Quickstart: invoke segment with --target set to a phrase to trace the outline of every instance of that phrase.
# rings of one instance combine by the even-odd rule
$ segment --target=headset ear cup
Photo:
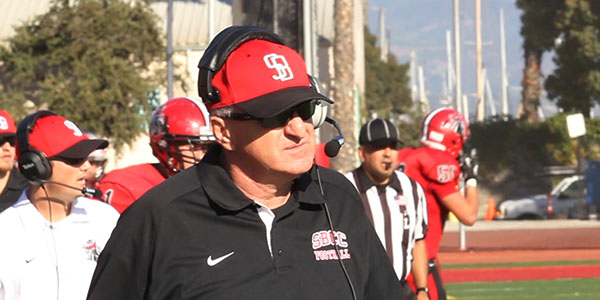
[[[48,180],[51,176],[52,172],[52,168],[50,163],[46,157],[41,153],[37,153],[33,151],[29,151],[21,154],[18,161],[19,165],[19,169],[23,176],[30,181],[34,182],[44,180]]]
[[[312,122],[315,129],[323,125],[327,116],[328,109],[329,103],[324,101],[318,100],[315,106],[315,111],[312,117]],[[309,79],[311,86],[316,92],[320,94],[324,94],[323,89],[320,82],[315,76],[309,75]]]
[[[27,179],[32,182],[50,179],[52,172],[52,168],[50,163],[44,153],[30,146],[29,135],[33,130],[38,119],[47,116],[57,115],[51,111],[41,110],[27,116],[19,124],[17,130],[17,147],[19,152],[18,159],[19,169],[22,174]]]
[[[329,104],[324,101],[317,100],[317,102],[315,105],[315,110],[312,117],[312,122],[314,126],[315,130],[316,129],[323,125],[327,116],[328,108]]]

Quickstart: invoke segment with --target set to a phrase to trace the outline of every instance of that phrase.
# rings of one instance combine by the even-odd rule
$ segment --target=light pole
[[[482,52],[481,29],[481,0],[476,0],[475,4],[476,16],[475,24],[476,26],[476,65],[477,99],[477,112],[476,119],[479,123],[484,120],[485,108],[483,98],[484,86],[484,82],[482,78],[483,67],[482,58]]]
[[[455,50],[456,86],[455,93],[456,91],[456,96],[457,110],[462,113],[463,112],[463,108],[461,104],[462,96],[462,84],[461,77],[462,79],[461,64],[461,47],[460,32],[459,9],[459,0],[454,0],[453,10],[454,28],[454,38]]]
[[[172,33],[173,11],[173,0],[169,0],[167,7],[167,91],[168,99],[173,99],[173,56]]]

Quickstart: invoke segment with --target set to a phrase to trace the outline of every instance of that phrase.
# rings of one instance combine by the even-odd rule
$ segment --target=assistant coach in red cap
[[[26,117],[18,126],[16,134],[19,170],[30,183],[15,203],[0,214],[0,299],[23,300],[51,299],[72,300],[85,298],[98,255],[107,241],[119,215],[109,204],[83,197],[82,190],[85,185],[85,174],[90,165],[86,158],[93,150],[107,147],[108,141],[99,139],[88,139],[74,123],[49,111],[40,111]]]
[[[327,169],[317,169],[314,165],[314,127],[311,118],[319,102],[332,102],[311,86],[303,59],[298,53],[283,44],[278,35],[256,27],[236,26],[223,30],[210,44],[200,62],[199,87],[201,95],[209,110],[212,129],[217,143],[209,149],[200,164],[182,171],[148,192],[125,211],[99,260],[88,296],[90,300],[187,299],[321,299],[325,300],[371,299],[404,299],[399,282],[380,242],[364,212],[359,196],[350,182],[337,172]]]
[[[27,186],[27,182],[25,179],[18,171],[15,167],[15,160],[16,154],[15,150],[16,138],[16,125],[11,115],[7,112],[3,110],[0,110],[0,212],[1,212],[16,202],[22,191]]]

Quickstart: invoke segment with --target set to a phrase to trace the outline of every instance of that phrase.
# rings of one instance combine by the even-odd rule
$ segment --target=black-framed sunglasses
[[[3,137],[0,137],[0,146],[4,145],[7,142],[12,146],[14,147],[16,144],[16,137],[14,136],[7,136]]]
[[[263,128],[274,128],[281,127],[285,126],[292,117],[293,117],[296,112],[300,118],[305,121],[311,118],[315,110],[316,100],[312,100],[300,104],[285,111],[275,116],[267,118],[258,118],[250,115],[246,113],[230,113],[226,118],[237,120],[256,120],[260,121]]]
[[[61,161],[71,166],[79,166],[89,159],[86,158],[88,157],[80,158],[71,158],[58,157],[54,157],[49,159],[50,160],[56,160]]]
[[[196,151],[200,150],[207,151],[213,143],[214,142],[198,141],[192,141],[185,140],[181,141],[175,141],[174,145],[177,147],[182,146],[187,146],[191,147],[187,150],[192,151]]]

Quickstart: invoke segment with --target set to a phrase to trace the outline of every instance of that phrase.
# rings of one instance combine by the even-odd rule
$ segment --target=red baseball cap
[[[90,153],[97,149],[105,149],[108,145],[108,141],[103,139],[89,139],[77,125],[61,116],[55,115],[48,115],[40,118],[36,121],[32,131],[29,134],[29,146],[43,152],[49,158],[55,157],[59,158],[76,159],[87,158]]]
[[[16,135],[16,126],[14,120],[11,115],[7,112],[3,110],[0,109],[0,136],[15,135]]]
[[[318,99],[333,103],[332,100],[319,93],[311,85],[304,61],[300,54],[287,46],[259,39],[246,42],[231,53],[222,67],[215,75],[212,80],[212,85],[219,90],[220,102],[205,105],[210,109],[229,106],[234,106],[257,118],[266,118],[274,116],[290,108],[307,101]]]

